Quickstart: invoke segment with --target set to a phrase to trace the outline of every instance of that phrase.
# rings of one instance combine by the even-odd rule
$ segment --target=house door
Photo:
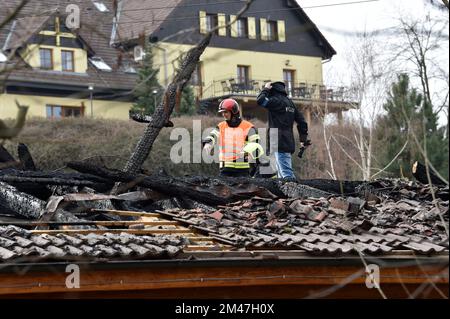
[[[289,96],[292,96],[294,85],[294,83],[295,71],[291,70],[283,70],[283,79],[286,86],[286,89]]]
[[[239,65],[237,68],[237,74],[238,80],[237,78],[238,83],[248,85],[249,81],[249,68],[250,67],[246,66]]]

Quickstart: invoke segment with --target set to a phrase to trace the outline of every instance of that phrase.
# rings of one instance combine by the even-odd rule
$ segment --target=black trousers
[[[222,168],[220,171],[220,176],[227,177],[249,177],[249,170],[248,168],[244,169],[226,168]]]

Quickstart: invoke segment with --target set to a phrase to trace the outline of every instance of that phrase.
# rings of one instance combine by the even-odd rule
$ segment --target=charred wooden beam
[[[271,183],[267,180],[254,180],[249,178],[245,179],[213,179],[205,177],[197,178],[176,178],[165,175],[159,175],[157,174],[149,176],[132,174],[116,170],[112,170],[87,163],[71,162],[66,166],[83,173],[95,174],[99,176],[116,182],[125,183],[133,181],[137,181],[137,185],[155,190],[161,193],[167,194],[176,197],[186,197],[210,205],[219,205],[224,204],[241,199],[248,198],[255,196],[270,197],[277,197],[265,187],[261,187],[262,184],[267,185]]]
[[[430,181],[433,185],[444,186],[449,184],[443,180],[435,174],[433,173],[431,169],[429,169],[430,180],[427,175],[427,173],[426,166],[421,163],[417,161],[413,164],[412,168],[412,172],[414,177],[420,182],[424,184],[430,184]]]
[[[43,217],[46,213],[46,203],[28,194],[20,192],[14,187],[0,181],[0,201],[4,207],[15,213],[28,219],[38,219]],[[70,213],[61,209],[58,209],[53,216],[56,221],[65,222],[72,222],[83,221]]]
[[[21,164],[20,162],[15,160],[13,156],[2,146],[4,145],[0,145],[0,170],[6,169],[9,168],[17,168],[21,166]]]
[[[108,190],[112,187],[108,181],[97,176],[86,174],[63,173],[59,172],[24,171],[13,169],[9,169],[7,170],[0,170],[0,180],[9,184],[17,188],[21,191],[42,199],[47,198],[51,195],[48,193],[50,188],[56,186],[69,186],[90,187],[100,192],[104,192]]]
[[[142,114],[140,113],[134,112],[130,110],[129,115],[130,118],[135,121],[139,123],[150,123],[153,121],[153,117],[149,115]],[[164,127],[174,127],[174,125],[172,121],[168,121],[165,125]]]
[[[356,192],[356,188],[362,185],[368,183],[361,181],[341,181],[337,180],[319,179],[310,179],[308,180],[299,180],[298,183],[304,185],[321,190],[326,192],[331,193],[338,195],[354,194]]]
[[[42,178],[13,176],[10,175],[6,174],[4,175],[0,175],[0,181],[2,181],[10,184],[13,183],[31,183],[49,185],[59,185],[76,186],[80,186],[91,187],[96,186],[97,183],[91,181],[85,180],[87,181],[79,180],[71,180],[60,178],[46,178],[40,177]]]
[[[20,162],[24,165],[23,166],[24,170],[32,171],[36,171],[36,166],[27,146],[23,143],[19,143],[18,148],[18,154]]]
[[[13,156],[5,149],[3,145],[0,145],[0,163],[16,162]]]
[[[162,101],[156,108],[152,118],[147,127],[143,135],[136,146],[130,158],[125,166],[124,171],[130,173],[138,173],[142,165],[147,158],[152,148],[153,144],[160,132],[162,128],[166,126],[181,94],[186,84],[190,79],[196,67],[201,56],[206,48],[209,44],[213,33],[209,33],[198,45],[188,51],[182,62],[180,67],[175,76],[173,81],[167,88]]]

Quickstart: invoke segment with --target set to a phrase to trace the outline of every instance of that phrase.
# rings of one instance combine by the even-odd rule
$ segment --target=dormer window
[[[52,49],[42,48],[38,51],[40,51],[40,68],[46,70],[52,70],[53,68],[53,51]]]
[[[103,2],[93,2],[93,3],[98,11],[103,12],[109,12],[108,8],[106,6]]]
[[[245,18],[241,18],[236,21],[237,35],[237,37],[243,37],[241,38],[247,37],[248,33],[248,26],[247,19]]]
[[[61,59],[62,67],[62,71],[70,72],[74,72],[74,53],[73,51],[63,50],[61,52]]]
[[[278,35],[277,26],[277,22],[273,21],[268,21],[267,24],[267,40],[272,41],[277,41]]]
[[[213,14],[207,14],[206,17],[206,31],[211,31],[215,28],[216,28],[218,23],[217,22],[217,15]]]
[[[7,62],[8,59],[7,59],[6,55],[2,52],[0,50],[0,63]]]
[[[89,61],[98,69],[104,71],[111,72],[112,70],[112,69],[109,65],[105,63],[101,57],[94,57],[89,59]]]

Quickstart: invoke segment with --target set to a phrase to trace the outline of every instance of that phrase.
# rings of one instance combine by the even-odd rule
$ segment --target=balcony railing
[[[348,102],[355,101],[355,97],[351,90],[343,86],[336,87],[330,86],[326,86],[320,83],[306,82],[302,82],[296,83],[290,82],[286,84],[286,89],[289,97],[296,99],[315,100],[322,100]],[[204,97],[216,97],[229,94],[238,95],[257,95],[261,91],[265,84],[273,81],[269,79],[262,80],[256,79],[249,80],[245,82],[241,82],[235,78],[214,81],[204,92]]]

